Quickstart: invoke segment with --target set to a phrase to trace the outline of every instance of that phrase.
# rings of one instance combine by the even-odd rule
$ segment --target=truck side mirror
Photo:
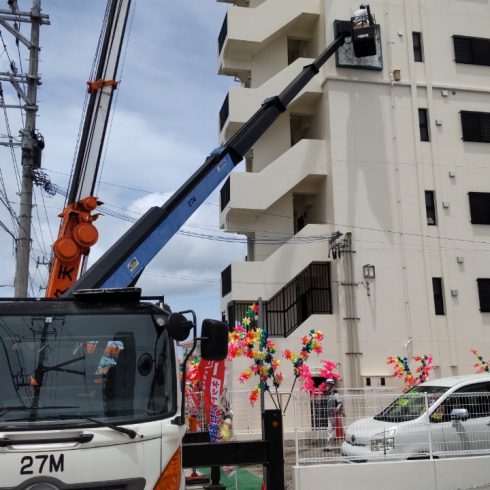
[[[172,313],[169,318],[166,327],[170,337],[176,341],[183,341],[187,339],[190,333],[194,326],[193,322],[187,319],[183,314],[179,313]]]
[[[201,355],[204,360],[217,361],[223,360],[227,357],[228,351],[228,327],[225,322],[209,319],[205,319],[202,324],[201,335]]]
[[[469,416],[468,411],[466,408],[456,408],[451,411],[451,420],[456,421],[454,420],[464,421],[468,420]]]

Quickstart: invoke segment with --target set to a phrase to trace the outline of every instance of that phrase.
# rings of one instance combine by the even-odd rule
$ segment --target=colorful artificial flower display
[[[258,306],[254,304],[249,306],[242,321],[242,325],[237,326],[234,331],[229,334],[228,355],[228,360],[232,360],[239,357],[248,357],[251,361],[251,365],[241,373],[238,379],[240,383],[245,383],[253,377],[257,376],[259,380],[257,387],[252,390],[249,396],[249,400],[252,405],[256,403],[259,397],[261,388],[270,395],[277,409],[279,406],[279,397],[277,391],[283,380],[283,375],[278,370],[281,362],[275,359],[275,355],[276,351],[275,344],[268,336],[267,332],[262,329],[247,329],[250,325],[252,321],[259,312]],[[271,391],[272,387],[275,391],[277,400],[272,396]]]
[[[412,359],[420,364],[413,375],[409,366],[407,357],[403,356],[388,356],[387,363],[393,366],[394,371],[393,376],[403,379],[405,384],[404,391],[406,391],[424,382],[429,378],[430,372],[433,368],[432,365],[433,359],[431,355],[422,355],[424,356],[417,355]]]
[[[327,385],[324,380],[320,385],[316,386],[314,382],[309,368],[306,364],[302,364],[299,369],[300,375],[302,382],[302,389],[307,391],[313,396],[319,394],[325,393],[327,390]],[[325,379],[333,379],[337,382],[343,378],[333,370],[337,368],[337,364],[333,362],[325,360],[322,360],[323,366],[322,370],[320,371],[319,376]]]
[[[192,355],[187,362],[186,371],[186,387],[190,388],[193,391],[197,391],[200,389],[199,382],[199,365],[201,361],[200,357],[196,355]],[[183,372],[183,361],[179,365],[179,379],[182,380]],[[185,358],[187,354],[185,354],[184,357]]]
[[[476,373],[479,373],[490,372],[490,367],[488,361],[484,360],[483,358],[475,348],[471,349],[471,351],[475,356],[477,358],[477,362],[475,362],[474,366]]]
[[[283,375],[279,370],[281,364],[279,360],[275,359],[276,349],[274,342],[268,338],[266,330],[249,328],[259,311],[258,304],[249,306],[241,323],[229,335],[228,360],[243,357],[250,358],[251,364],[238,377],[239,383],[245,383],[254,377],[258,377],[259,381],[257,386],[253,388],[249,394],[249,402],[253,405],[257,402],[260,396],[261,388],[270,395],[276,408],[280,408],[280,402],[278,390],[284,379]],[[292,363],[295,377],[286,408],[297,380],[301,379],[303,388],[311,392],[314,384],[308,367],[306,363],[312,353],[319,355],[324,351],[321,343],[324,339],[324,335],[319,330],[312,330],[301,338],[301,350],[297,353],[287,349],[283,352],[283,357]],[[323,360],[324,365],[320,375],[326,378],[341,379],[340,375],[332,371],[336,368],[336,364]],[[321,390],[325,391],[327,386],[322,386]],[[275,390],[274,397],[271,390]]]
[[[284,412],[285,412],[290,402],[295,385],[298,379],[300,379],[302,384],[301,388],[311,392],[314,384],[308,365],[306,364],[312,352],[318,355],[323,354],[323,348],[321,343],[324,339],[323,332],[313,329],[309,333],[301,338],[301,349],[299,353],[295,353],[286,348],[283,352],[283,357],[288,360],[293,364],[294,378],[293,384],[287,401],[285,405]]]
[[[292,362],[296,379],[300,376],[300,369],[303,364],[307,362],[311,353],[313,352],[318,355],[322,354],[323,350],[321,343],[324,339],[323,333],[317,330],[312,329],[308,334],[302,337],[301,342],[302,347],[299,353],[297,354],[286,348],[283,352],[283,357]]]

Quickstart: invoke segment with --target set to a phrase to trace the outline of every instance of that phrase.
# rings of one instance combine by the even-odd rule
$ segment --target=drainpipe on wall
[[[347,332],[347,350],[346,354],[348,358],[349,370],[352,388],[362,388],[363,384],[361,375],[360,364],[360,359],[361,355],[359,343],[358,324],[360,319],[357,313],[356,290],[358,283],[354,280],[353,254],[356,252],[352,250],[352,237],[349,231],[345,236],[343,247],[344,280],[340,285],[344,287],[345,307],[345,317],[342,319],[346,322]]]

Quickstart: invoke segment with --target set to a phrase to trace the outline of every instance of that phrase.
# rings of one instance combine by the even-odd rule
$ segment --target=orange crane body
[[[53,252],[54,256],[46,292],[46,297],[60,297],[77,281],[81,261],[83,256],[88,254],[92,246],[97,242],[99,235],[97,230],[93,223],[100,215],[90,213],[103,203],[92,195],[82,200],[66,206],[63,212],[59,215],[62,219],[59,235],[53,246]]]

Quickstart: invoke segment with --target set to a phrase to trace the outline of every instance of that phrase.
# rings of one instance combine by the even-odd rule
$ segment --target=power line
[[[51,228],[51,224],[49,218],[47,210],[46,202],[45,201],[44,194],[41,190],[41,197],[43,202],[43,206],[45,214],[46,220],[48,226],[48,230],[50,235],[52,245],[55,241],[54,236]]]
[[[9,229],[8,228],[1,220],[0,223],[0,228],[1,228],[6,232],[13,238],[13,239],[15,243],[16,237],[13,232]]]
[[[292,244],[303,243],[311,243],[315,241],[329,239],[330,235],[320,235],[309,237],[297,237],[293,242],[291,236],[287,235],[282,238],[276,239],[270,239],[262,238],[258,239],[250,238],[239,238],[222,235],[210,235],[194,233],[188,231],[180,230],[179,234],[210,240],[214,240],[232,243],[241,243],[245,244],[252,240],[255,243],[268,243],[272,244],[276,243],[280,244],[288,242]],[[400,232],[394,230],[370,227],[366,227],[340,223],[331,223],[332,226],[337,227],[392,234],[399,236],[409,236],[419,238],[433,239],[474,244],[490,245],[490,242],[482,240],[474,240],[459,238],[435,236],[423,234]],[[117,206],[106,204],[99,209],[105,214],[114,218],[133,223],[138,219],[121,212],[111,210],[112,207],[141,216],[141,213]],[[268,212],[262,212],[262,214],[292,219],[292,216],[280,215]],[[244,234],[251,233],[255,233],[254,230],[244,230]],[[59,192],[66,193],[59,186],[55,185]],[[265,231],[261,233],[275,234],[277,232]],[[200,228],[199,226],[190,224],[185,226]],[[151,192],[139,189],[140,192],[145,192],[151,195]],[[366,240],[357,240],[361,242]],[[130,188],[134,190],[138,189]]]

